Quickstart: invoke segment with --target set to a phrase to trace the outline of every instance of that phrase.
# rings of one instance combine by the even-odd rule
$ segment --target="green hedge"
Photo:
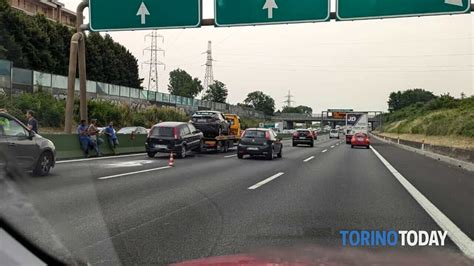
[[[392,133],[413,134],[423,134],[433,136],[443,136],[454,135],[470,137],[474,137],[474,97],[462,99],[455,99],[448,95],[444,95],[424,104],[420,103],[415,104],[384,116],[385,123],[383,129],[386,132]]]
[[[189,117],[183,112],[170,107],[164,107],[150,106],[144,109],[136,109],[131,107],[127,104],[118,104],[103,100],[88,100],[88,117],[98,119],[99,126],[105,126],[110,122],[114,122],[115,127],[136,126],[150,127],[160,121],[188,121]],[[59,128],[63,127],[65,110],[65,101],[54,98],[51,94],[40,89],[37,93],[24,93],[12,99],[5,95],[0,95],[0,108],[5,108],[11,114],[20,119],[24,120],[26,111],[31,109],[35,112],[35,116],[39,123],[40,127],[48,127]],[[79,121],[79,103],[77,99],[74,108],[74,121]]]

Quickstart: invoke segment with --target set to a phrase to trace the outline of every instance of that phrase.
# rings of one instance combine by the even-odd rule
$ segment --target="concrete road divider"
[[[457,166],[465,169],[469,171],[474,171],[474,151],[472,150],[462,149],[451,147],[438,146],[419,142],[397,139],[379,135],[372,133],[372,136],[382,141],[396,145],[401,148],[424,155],[425,156]]]
[[[47,138],[53,142],[56,148],[57,156],[57,160],[75,159],[84,157],[83,151],[81,150],[77,134],[42,134],[42,136]],[[141,153],[145,152],[145,147],[146,135],[136,135],[132,138],[129,134],[126,135],[117,135],[120,144],[116,148],[116,155],[135,153]],[[101,154],[105,156],[114,155],[112,149],[110,148],[107,136],[100,136],[104,141],[100,147]],[[96,155],[94,150],[90,150],[89,154],[92,158]]]

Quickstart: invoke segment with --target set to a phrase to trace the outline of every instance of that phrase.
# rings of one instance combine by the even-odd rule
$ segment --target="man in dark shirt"
[[[26,114],[26,116],[28,120],[27,125],[29,129],[37,134],[38,132],[38,123],[36,119],[34,117],[34,112],[32,110],[28,110]]]

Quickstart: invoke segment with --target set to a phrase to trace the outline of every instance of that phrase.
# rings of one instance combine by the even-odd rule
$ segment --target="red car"
[[[352,136],[351,143],[351,148],[353,148],[356,146],[363,146],[367,148],[368,150],[370,147],[370,141],[368,135],[364,133],[356,133],[356,134]]]

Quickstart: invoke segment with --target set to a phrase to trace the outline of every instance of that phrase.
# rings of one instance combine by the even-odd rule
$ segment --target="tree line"
[[[67,76],[68,71],[70,40],[74,32],[73,29],[59,23],[48,20],[44,15],[31,16],[11,8],[7,0],[0,0],[0,58],[12,61],[15,67],[31,69],[48,73]],[[95,31],[86,35],[86,57],[87,79],[102,82],[137,88],[141,88],[142,79],[139,78],[137,59],[122,45],[114,41],[110,35],[103,36]],[[202,99],[215,102],[223,103],[227,102],[228,90],[223,82],[217,80],[207,88],[204,88],[200,80],[188,74],[184,69],[174,69],[170,74],[168,89],[171,94],[181,96],[194,98],[203,93]],[[253,108],[272,116],[275,112],[275,102],[273,98],[260,91],[255,91],[248,94],[240,106]],[[293,108],[285,107],[282,112],[311,113],[311,108],[303,106]]]
[[[7,0],[0,0],[0,58],[12,61],[15,67],[25,68],[60,75],[67,75],[68,71],[70,40],[74,31],[70,28],[59,23],[48,20],[44,15],[31,16],[11,8]],[[86,39],[86,45],[87,79],[136,88],[140,88],[141,82],[138,73],[137,59],[123,46],[116,42],[108,35],[102,36],[98,33],[89,33]]]

